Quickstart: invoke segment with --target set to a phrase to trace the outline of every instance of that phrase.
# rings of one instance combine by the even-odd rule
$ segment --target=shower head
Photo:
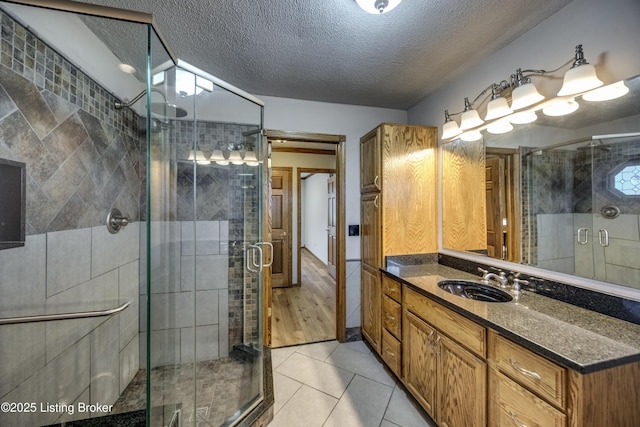
[[[588,144],[581,148],[587,149],[592,148],[602,151],[608,152],[612,150],[612,147],[608,145],[604,144],[602,140],[596,140],[594,139]],[[595,142],[598,141],[598,143]]]
[[[151,104],[151,114],[165,118],[179,118],[184,117],[188,114],[186,110],[173,104],[167,103],[164,93],[157,89],[151,89],[152,91],[160,94],[164,98],[164,102]],[[116,101],[113,106],[117,109],[120,109],[125,107],[129,107],[134,104],[144,96],[148,91],[145,89],[130,101],[125,103]]]

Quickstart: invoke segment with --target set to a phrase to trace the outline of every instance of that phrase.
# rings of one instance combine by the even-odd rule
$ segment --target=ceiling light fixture
[[[402,0],[356,0],[359,6],[365,11],[372,14],[380,14],[388,12],[395,8]]]
[[[509,78],[489,85],[472,101],[464,97],[464,111],[452,113],[445,109],[445,121],[442,131],[442,138],[447,139],[459,137],[463,139],[471,137],[468,132],[462,133],[462,131],[479,131],[486,129],[492,133],[505,133],[513,128],[510,123],[519,124],[531,123],[537,119],[536,111],[544,107],[543,112],[548,115],[566,115],[580,108],[575,100],[566,98],[550,104],[541,102],[546,97],[539,93],[531,79],[532,76],[545,76],[556,72],[570,64],[571,68],[564,74],[563,84],[556,96],[561,97],[572,97],[582,95],[584,100],[605,100],[609,96],[622,96],[629,89],[621,82],[601,92],[597,92],[603,83],[596,75],[595,68],[585,60],[582,45],[576,45],[574,56],[555,70],[531,69],[524,69],[518,68]],[[484,120],[480,118],[474,105],[491,90],[491,99],[488,103]],[[509,122],[491,123],[509,115]],[[460,115],[460,126],[450,117]],[[510,93],[511,99],[511,106],[505,99]],[[517,109],[523,111],[513,114]],[[360,4],[363,0],[356,0]]]

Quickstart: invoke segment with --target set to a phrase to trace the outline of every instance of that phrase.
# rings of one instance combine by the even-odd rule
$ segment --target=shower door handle
[[[586,245],[588,242],[588,229],[586,228],[579,228],[577,231],[577,243],[580,245]]]
[[[609,245],[609,238],[608,231],[605,229],[600,229],[598,232],[598,236],[599,244],[604,247],[608,247]]]
[[[265,242],[267,241],[263,242],[259,242],[255,244],[258,245],[262,246],[266,245],[269,246],[270,250],[269,251],[269,262],[266,264],[261,265],[266,268],[272,266],[274,259],[274,248],[271,242]]]
[[[246,268],[249,272],[258,273],[262,272],[263,267],[262,260],[262,248],[258,245],[249,245],[246,250],[246,256],[245,260]],[[260,260],[260,262],[256,264],[256,258]],[[250,261],[250,257],[251,259],[251,264]],[[256,253],[258,254],[256,257]]]

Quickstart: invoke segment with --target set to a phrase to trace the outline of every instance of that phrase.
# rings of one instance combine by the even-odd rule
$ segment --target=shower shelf
[[[90,311],[70,313],[51,314],[30,316],[25,316],[5,318],[0,318],[0,325],[4,325],[50,321],[75,319],[110,316],[118,313],[126,309],[131,304],[130,300],[120,306],[110,309],[98,311]]]

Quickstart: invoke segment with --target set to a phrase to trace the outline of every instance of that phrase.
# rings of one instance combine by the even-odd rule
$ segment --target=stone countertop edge
[[[595,372],[634,362],[640,361],[640,326],[527,291],[523,291],[516,302],[492,303],[465,299],[448,293],[437,286],[438,281],[446,279],[458,279],[478,281],[479,277],[469,273],[438,264],[404,265],[388,262],[386,268],[379,269],[386,275],[407,285],[412,289],[470,319],[497,332],[528,349],[545,357],[561,365],[583,374]]]

